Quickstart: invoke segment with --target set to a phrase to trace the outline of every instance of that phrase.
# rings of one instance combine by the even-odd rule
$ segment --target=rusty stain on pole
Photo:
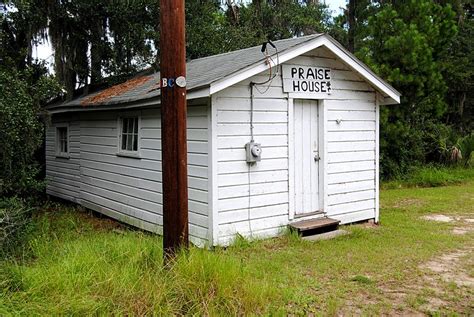
[[[162,164],[163,208],[163,244],[165,261],[173,257],[179,249],[188,247],[188,196],[187,173],[187,156],[186,115],[187,117],[185,80],[186,72],[185,29],[185,0],[160,0],[160,20],[161,24],[160,47],[160,64],[161,80]]]

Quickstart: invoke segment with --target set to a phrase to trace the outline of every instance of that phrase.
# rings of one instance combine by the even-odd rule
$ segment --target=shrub
[[[15,195],[26,197],[42,189],[42,182],[38,180],[38,174],[41,168],[34,158],[34,154],[40,147],[43,141],[44,129],[39,116],[41,109],[40,105],[57,93],[59,87],[53,77],[43,76],[38,79],[38,74],[44,71],[39,64],[21,72],[0,67],[0,196],[11,196]]]
[[[0,70],[0,89],[2,92],[0,98],[0,160],[1,164],[0,173],[0,194],[12,192],[17,192],[27,188],[35,187],[34,177],[39,170],[33,164],[32,159],[34,152],[40,145],[42,140],[42,126],[37,117],[38,108],[33,106],[33,100],[28,92],[27,83],[21,79],[17,74]]]
[[[15,253],[24,244],[30,225],[32,212],[33,208],[27,207],[23,200],[13,197],[9,198],[0,199],[0,259],[3,259]]]
[[[464,137],[459,140],[459,149],[460,151],[462,156],[461,160],[465,167],[466,166],[474,166],[474,132],[471,133],[471,134]]]

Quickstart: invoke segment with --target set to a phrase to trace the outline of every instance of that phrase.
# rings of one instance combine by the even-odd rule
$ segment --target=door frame
[[[327,127],[326,121],[327,115],[327,108],[324,104],[324,99],[316,99],[318,110],[318,149],[320,158],[319,165],[319,201],[320,211],[325,212],[327,209],[326,203],[327,203],[326,195],[327,191],[327,179],[326,175],[327,167],[327,147],[325,143],[326,141]],[[294,99],[312,99],[310,98],[295,98],[289,97],[288,100],[288,171],[289,179],[288,177],[289,185],[289,220],[295,219],[295,183],[294,162],[295,158],[294,151]],[[304,215],[301,215],[297,218],[304,218]]]

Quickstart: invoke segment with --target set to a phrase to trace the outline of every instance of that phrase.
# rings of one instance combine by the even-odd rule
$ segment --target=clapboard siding
[[[318,66],[334,68],[332,72],[334,89],[324,102],[326,109],[326,136],[325,140],[327,169],[325,173],[327,178],[326,211],[327,215],[339,219],[345,223],[375,218],[375,202],[376,190],[375,186],[376,150],[376,129],[378,122],[376,115],[376,97],[375,90],[356,73],[352,71],[327,49],[322,48],[304,55],[303,59],[312,58]]]
[[[80,194],[80,128],[78,116],[62,115],[53,118],[50,126],[46,127],[46,192],[51,195],[75,202],[79,202]],[[69,158],[56,157],[56,130],[57,126],[64,126],[68,126]]]
[[[227,244],[232,240],[236,233],[246,236],[261,236],[269,231],[278,232],[282,226],[288,224],[288,105],[287,96],[283,93],[281,77],[277,77],[271,82],[270,87],[257,87],[254,91],[254,137],[256,141],[262,144],[262,161],[250,167],[246,162],[245,144],[250,141],[250,92],[249,85],[251,81],[260,82],[267,79],[264,73],[244,81],[226,89],[216,95],[212,106],[216,107],[217,133],[216,146],[213,151],[217,151],[217,166],[213,167],[217,169],[218,197],[217,207],[218,211],[218,244]]]
[[[366,219],[375,218],[376,190],[375,185],[376,151],[375,147],[376,141],[376,127],[377,121],[375,103],[356,101],[326,100],[325,104],[328,116],[327,126],[327,173],[328,177],[327,196],[327,215],[340,219],[344,223]]]
[[[258,87],[254,91],[254,139],[262,145],[262,161],[250,167],[246,162],[244,145],[250,140],[250,82],[261,82],[267,79],[266,74],[262,73],[217,93],[213,98],[215,113],[217,136],[213,150],[218,152],[215,167],[218,186],[216,209],[218,209],[218,243],[225,244],[230,242],[236,233],[246,236],[276,235],[280,228],[289,222],[289,178],[291,174],[289,170],[289,126],[288,97],[294,97],[283,92],[281,74],[273,79],[269,87]],[[375,183],[376,127],[378,123],[375,110],[376,90],[327,49],[319,48],[285,63],[296,65],[310,65],[331,68],[332,80],[332,93],[324,96],[325,124],[324,146],[326,150],[325,189],[324,198],[327,215],[341,219],[344,223],[365,219],[374,218],[375,208]]]
[[[53,116],[52,125],[46,130],[47,193],[80,203],[85,206],[144,229],[160,233],[162,232],[162,203],[161,122],[159,109],[148,109],[123,113],[140,115],[140,159],[118,156],[118,119],[122,112],[110,111],[73,115]],[[208,192],[208,106],[189,106],[188,111],[188,125],[187,129],[188,139],[189,227],[191,239],[196,243],[202,245],[209,239],[208,227],[209,223]],[[69,124],[70,159],[56,158],[56,128],[58,124]]]
[[[82,158],[81,163],[81,198],[89,206],[97,205],[103,208],[107,208],[124,215],[124,219],[129,222],[133,219],[149,223],[149,225],[162,226],[162,195],[161,130],[160,109],[153,109],[129,112],[140,116],[140,159],[118,156],[118,120],[120,113],[113,112],[103,113],[99,116],[87,114],[81,116],[81,147]],[[190,235],[197,243],[201,244],[208,239],[208,206],[207,199],[208,183],[207,179],[208,175],[207,159],[208,153],[208,128],[207,106],[188,107],[188,166]],[[156,229],[161,233],[161,228]]]
[[[325,99],[318,103],[321,148],[319,206],[327,215],[346,223],[378,217],[378,193],[376,176],[378,172],[378,114],[376,89],[326,48],[321,47],[284,63],[331,68],[332,89],[330,94],[299,94],[283,92],[282,67],[269,84],[255,86],[254,92],[253,113],[251,117],[250,82],[266,82],[268,75],[267,70],[211,95],[211,106],[189,106],[187,127],[188,143],[189,225],[191,239],[201,245],[207,241],[212,244],[229,244],[237,234],[252,238],[274,236],[294,218],[294,164],[291,160],[294,134],[293,99]],[[55,131],[52,126],[46,133],[46,147],[48,190],[50,194],[80,202],[85,206],[144,229],[162,233],[162,164],[161,127],[159,108],[123,111],[123,114],[140,114],[139,159],[118,155],[118,119],[122,112],[116,111],[85,112],[75,117],[54,117],[52,122],[70,122],[70,159],[58,159],[55,154]],[[253,133],[255,141],[262,144],[262,160],[253,166],[246,163],[245,144],[251,140],[250,118],[253,118]]]

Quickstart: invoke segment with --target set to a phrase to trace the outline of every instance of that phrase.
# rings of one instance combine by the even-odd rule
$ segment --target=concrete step
[[[331,231],[317,234],[305,236],[306,237],[302,237],[303,240],[312,241],[329,240],[337,237],[346,235],[350,234],[350,232],[340,229],[339,229]]]

